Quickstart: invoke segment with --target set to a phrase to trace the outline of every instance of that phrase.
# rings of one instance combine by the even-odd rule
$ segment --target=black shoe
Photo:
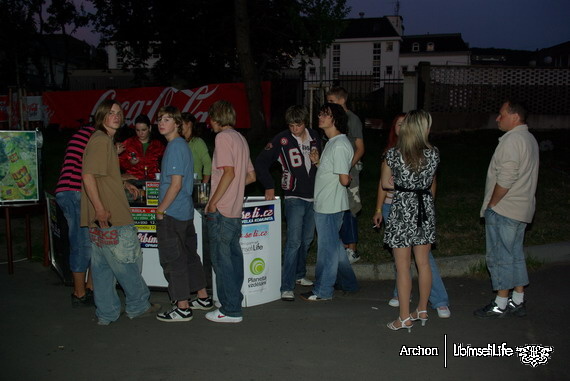
[[[212,300],[209,296],[205,299],[198,298],[196,299],[188,302],[191,309],[196,310],[208,310],[212,309],[214,305]]]
[[[94,306],[94,302],[93,291],[87,288],[86,293],[83,297],[78,297],[74,295],[76,294],[71,293],[71,303],[73,308],[85,307],[89,307]]]
[[[502,318],[506,316],[507,314],[507,309],[503,309],[499,308],[497,304],[493,301],[486,306],[477,310],[473,313],[476,317],[485,318]]]
[[[509,298],[506,310],[507,314],[512,315],[518,317],[523,317],[527,315],[526,307],[524,301],[519,304],[517,304],[510,298]]]

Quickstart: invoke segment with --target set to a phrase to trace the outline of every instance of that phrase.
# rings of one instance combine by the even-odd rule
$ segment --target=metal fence
[[[287,107],[293,104],[304,104],[312,110],[313,115],[325,101],[325,94],[331,87],[340,86],[346,89],[349,94],[348,105],[363,121],[369,118],[387,118],[402,110],[403,80],[395,75],[380,77],[371,73],[341,73],[333,77],[329,76],[321,79],[316,76],[305,77],[297,72],[289,72],[273,80],[272,115],[282,115]]]

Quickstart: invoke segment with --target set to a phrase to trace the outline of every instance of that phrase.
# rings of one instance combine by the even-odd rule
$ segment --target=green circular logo
[[[255,275],[259,275],[264,271],[265,267],[265,263],[263,259],[259,258],[254,258],[250,264],[250,269],[251,273]]]

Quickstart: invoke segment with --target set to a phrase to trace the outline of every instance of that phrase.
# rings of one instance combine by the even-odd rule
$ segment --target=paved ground
[[[403,330],[395,332],[386,329],[385,324],[397,316],[397,310],[387,305],[393,281],[370,281],[362,283],[362,290],[353,296],[337,295],[333,301],[312,303],[298,299],[292,303],[279,301],[246,309],[243,324],[223,325],[207,321],[201,311],[196,312],[194,320],[186,323],[163,323],[152,318],[133,320],[124,317],[107,327],[97,326],[93,308],[71,309],[69,296],[71,288],[63,286],[55,272],[36,263],[23,262],[16,263],[14,275],[8,275],[5,265],[0,266],[1,313],[0,380],[170,380],[174,379],[281,380],[299,379],[342,380],[417,379],[470,380],[555,380],[570,379],[567,362],[570,352],[570,333],[567,322],[570,311],[567,295],[570,262],[548,264],[530,275],[531,285],[526,292],[529,315],[525,318],[510,318],[491,321],[473,318],[472,311],[493,299],[488,279],[444,278],[452,303],[452,318],[443,320],[432,310],[427,326],[416,325],[410,334]],[[454,346],[460,343],[481,347],[504,343],[509,349],[533,343],[555,348],[548,363],[534,368],[522,364],[517,357],[465,358],[454,356]],[[411,347],[437,348],[438,356],[400,356],[403,346]],[[152,301],[168,304],[166,292],[152,292]]]

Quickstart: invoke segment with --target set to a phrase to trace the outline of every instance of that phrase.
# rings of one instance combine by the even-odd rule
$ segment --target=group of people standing
[[[315,302],[332,299],[335,289],[350,293],[358,290],[359,286],[351,264],[358,260],[356,215],[361,207],[358,180],[364,148],[360,120],[346,108],[347,94],[343,88],[332,88],[318,114],[318,124],[327,142],[314,130],[308,127],[308,110],[302,106],[292,106],[284,113],[288,129],[276,135],[252,164],[246,139],[235,130],[236,114],[232,105],[225,101],[217,101],[208,109],[211,126],[216,135],[212,165],[196,164],[210,156],[203,141],[192,141],[193,116],[168,105],[158,112],[158,131],[168,142],[164,148],[150,139],[151,125],[146,115],[135,119],[136,136],[122,144],[115,144],[113,137],[124,122],[119,102],[112,100],[103,101],[96,110],[94,128],[86,127],[74,135],[69,143],[56,196],[70,227],[70,263],[74,278],[73,306],[88,304],[93,295],[99,324],[106,325],[119,319],[121,307],[115,286],[117,280],[125,291],[126,313],[129,318],[154,315],[162,322],[180,322],[192,320],[192,309],[211,310],[214,305],[206,290],[206,276],[196,249],[192,196],[194,181],[211,182],[211,196],[204,210],[210,241],[210,255],[216,278],[219,308],[206,314],[208,320],[224,323],[242,322],[243,256],[239,242],[245,186],[258,180],[265,190],[266,200],[275,199],[275,186],[269,169],[276,161],[281,165],[287,233],[283,257],[281,297],[285,302],[294,300],[295,284],[314,287],[300,297]],[[396,116],[382,158],[376,208],[373,220],[376,228],[385,223],[384,242],[393,251],[397,276],[393,297],[388,304],[399,308],[399,317],[386,325],[392,330],[411,329],[415,321],[426,324],[428,300],[441,318],[450,317],[448,296],[431,252],[431,246],[435,241],[435,209],[436,173],[440,158],[438,149],[430,144],[428,138],[432,121],[430,114],[421,109]],[[538,169],[538,148],[525,123],[526,112],[520,103],[506,101],[497,120],[500,130],[506,131],[489,167],[483,213],[487,222],[487,257],[494,288],[499,291],[495,301],[474,313],[479,317],[525,316],[523,287],[528,283],[522,247],[525,225],[532,219]],[[172,306],[162,313],[160,305],[149,303],[150,293],[141,275],[142,255],[125,190],[137,199],[140,191],[128,182],[128,178],[151,178],[160,171],[159,203],[156,212],[160,262],[166,279]],[[314,283],[306,278],[306,257],[316,229],[318,237],[317,260]],[[410,269],[412,252],[418,269],[419,297],[416,309],[411,312],[409,307],[412,284]],[[149,163],[148,159],[161,157],[160,166]]]

